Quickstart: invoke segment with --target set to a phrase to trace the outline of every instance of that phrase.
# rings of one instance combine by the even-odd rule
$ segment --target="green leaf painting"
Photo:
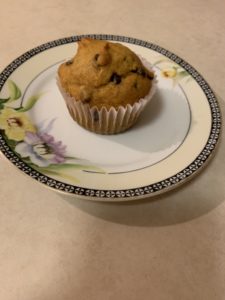
[[[38,94],[33,96],[32,96],[26,101],[26,105],[25,106],[18,109],[18,111],[23,112],[25,112],[31,109],[36,103],[40,98],[42,94]]]
[[[15,101],[16,100],[20,98],[21,96],[21,92],[18,86],[11,80],[8,81],[9,98],[9,102]]]
[[[9,101],[10,98],[4,98],[6,99],[0,98],[0,104],[3,104]]]

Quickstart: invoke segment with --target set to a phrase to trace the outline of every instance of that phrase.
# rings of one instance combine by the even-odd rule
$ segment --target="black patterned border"
[[[154,195],[161,191],[165,191],[177,186],[199,170],[206,162],[212,153],[218,141],[221,127],[221,115],[218,103],[212,90],[202,76],[189,64],[181,58],[167,50],[157,45],[141,40],[129,37],[104,34],[89,34],[64,38],[49,42],[39,46],[25,53],[16,59],[9,65],[4,70],[0,75],[0,91],[8,78],[19,66],[29,59],[38,54],[49,49],[66,44],[76,42],[84,37],[88,37],[98,39],[103,39],[134,44],[151,49],[167,57],[181,66],[195,79],[203,91],[208,101],[211,110],[212,122],[211,131],[207,142],[204,148],[194,161],[188,166],[180,172],[171,177],[157,183],[139,188],[120,190],[100,190],[83,188],[60,182],[42,174],[31,168],[18,157],[8,146],[2,135],[0,135],[0,149],[3,153],[15,166],[34,179],[54,189],[68,193],[95,199],[100,198],[103,200],[105,198],[119,198],[126,199]]]

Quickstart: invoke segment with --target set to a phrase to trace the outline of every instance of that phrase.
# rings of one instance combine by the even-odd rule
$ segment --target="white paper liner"
[[[156,75],[154,77],[150,91],[145,97],[141,99],[133,105],[128,104],[126,107],[121,106],[116,109],[112,106],[108,111],[105,106],[100,109],[99,110],[96,106],[90,107],[90,105],[81,101],[77,101],[67,93],[64,90],[61,86],[60,82],[57,78],[57,83],[60,90],[65,100],[68,109],[71,116],[78,124],[87,129],[93,132],[103,134],[114,134],[125,131],[129,128],[134,125],[145,106],[146,106],[154,94],[156,90],[156,82],[157,84]],[[143,64],[147,69],[153,72],[151,64],[144,59],[145,58],[140,57]]]

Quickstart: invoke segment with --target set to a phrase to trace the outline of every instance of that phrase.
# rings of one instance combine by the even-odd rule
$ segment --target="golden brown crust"
[[[99,109],[103,106],[109,108],[113,106],[116,108],[121,105],[133,104],[141,98],[147,95],[150,90],[154,74],[146,69],[141,62],[137,55],[128,48],[119,43],[115,43],[99,40],[94,40],[85,38],[78,42],[78,50],[73,60],[62,64],[58,70],[58,74],[61,85],[68,94],[76,99],[87,103],[91,106],[96,105]]]

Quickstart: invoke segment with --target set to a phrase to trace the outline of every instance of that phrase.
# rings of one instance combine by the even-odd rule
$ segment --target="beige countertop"
[[[225,143],[222,139],[213,159],[206,169],[194,179],[179,189],[154,199],[124,204],[106,204],[83,201],[76,199],[68,200],[38,184],[22,174],[6,160],[0,156],[0,299],[9,300],[106,300],[110,299],[127,300],[149,299],[156,300],[225,300],[225,178],[224,157]],[[209,83],[219,98],[221,109],[225,113],[225,20],[224,16],[225,2],[221,0],[159,1],[145,0],[136,1],[120,0],[109,1],[85,0],[81,1],[63,0],[32,1],[24,0],[2,0],[0,12],[0,66],[1,70],[22,53],[45,42],[67,36],[89,33],[108,33],[135,37],[156,43],[181,56],[197,69]]]

